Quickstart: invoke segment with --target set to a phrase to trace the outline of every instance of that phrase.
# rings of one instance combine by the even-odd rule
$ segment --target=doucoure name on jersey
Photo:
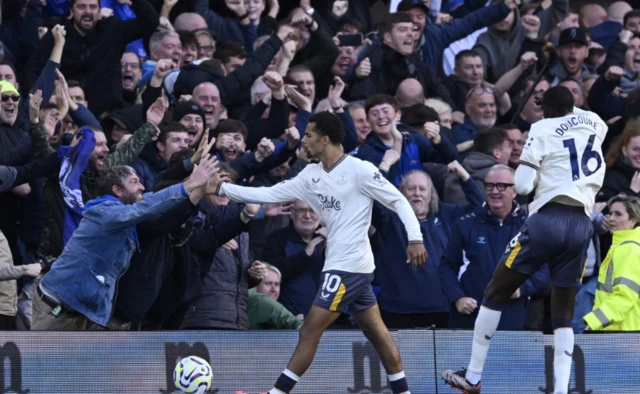
[[[580,125],[585,125],[589,126],[595,130],[593,131],[597,131],[598,124],[589,118],[584,116],[579,115],[572,117],[568,120],[564,122],[557,128],[555,130],[556,133],[561,136],[572,127]]]

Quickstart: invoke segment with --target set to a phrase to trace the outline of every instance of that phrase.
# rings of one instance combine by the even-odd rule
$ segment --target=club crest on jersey
[[[321,209],[324,211],[329,210],[334,210],[338,211],[341,210],[341,202],[334,197],[332,196],[326,196],[319,194],[318,197],[321,205]]]
[[[343,183],[344,185],[347,181],[347,180],[345,175],[340,175],[338,178],[337,182],[342,185]]]

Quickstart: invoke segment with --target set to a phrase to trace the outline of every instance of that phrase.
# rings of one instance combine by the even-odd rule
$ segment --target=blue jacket
[[[133,254],[139,247],[138,243],[136,225],[164,213],[181,202],[188,196],[182,184],[176,184],[157,193],[144,194],[144,200],[131,205],[125,205],[111,196],[103,196],[87,203],[79,226],[48,273],[43,276],[40,282],[44,289],[56,296],[66,305],[85,316],[98,325],[107,326],[112,313],[117,284],[121,276],[126,272]]]
[[[439,213],[430,212],[425,220],[420,220],[423,242],[428,256],[427,263],[414,271],[410,264],[406,264],[408,242],[406,230],[398,215],[377,202],[373,205],[372,223],[380,237],[375,237],[381,244],[377,245],[375,240],[373,247],[376,251],[376,275],[380,282],[380,292],[379,303],[382,310],[394,313],[403,314],[442,312],[449,312],[449,305],[442,288],[442,283],[438,274],[438,266],[452,232],[455,220],[475,206],[481,206],[485,199],[471,178],[462,184],[466,195],[472,205],[467,207],[451,204],[439,203]]]
[[[321,284],[322,274],[325,258],[325,253],[322,244],[317,245],[312,256],[308,256],[305,251],[307,244],[294,229],[292,221],[289,226],[275,231],[268,236],[263,252],[262,259],[280,270],[282,275],[279,302],[294,315],[302,314],[306,316],[311,308],[316,294]]]
[[[399,161],[391,167],[387,179],[398,188],[404,175],[414,170],[424,170],[423,162],[432,162],[446,164],[460,159],[455,147],[446,138],[442,138],[441,144],[433,145],[430,140],[420,134],[410,133],[408,134],[403,134],[403,144],[401,157]],[[364,143],[350,154],[362,160],[371,162],[375,167],[379,166],[385,153],[390,147],[386,145],[373,131],[367,137]]]
[[[471,122],[469,116],[465,116],[465,120],[463,124],[459,124],[455,125],[452,129],[452,135],[454,139],[453,141],[455,145],[468,141],[473,140],[478,131],[478,127]],[[466,154],[472,150],[469,150],[465,152]]]
[[[476,209],[456,221],[445,253],[440,262],[439,272],[443,288],[450,305],[449,328],[472,329],[486,288],[492,277],[495,269],[510,242],[519,232],[527,217],[527,213],[516,204],[512,212],[501,222],[484,206]],[[504,310],[498,328],[500,330],[523,330],[528,318],[528,297],[545,287],[549,281],[547,264],[521,286],[521,298],[509,301]],[[477,301],[478,306],[472,315],[463,315],[458,312],[454,304],[460,297],[471,297]]]

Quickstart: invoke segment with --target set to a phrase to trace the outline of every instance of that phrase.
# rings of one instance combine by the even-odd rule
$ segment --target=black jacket
[[[626,195],[640,197],[640,193],[637,193],[630,189],[631,180],[638,169],[633,168],[631,164],[623,157],[620,157],[612,167],[607,169],[602,186],[596,197],[596,201],[601,202],[606,202],[611,198],[621,193],[625,193]]]
[[[242,104],[250,99],[249,94],[252,85],[257,78],[263,75],[274,57],[282,46],[282,42],[278,37],[274,35],[260,46],[256,51],[249,55],[244,65],[235,70],[225,77],[205,67],[198,65],[190,64],[182,68],[174,85],[174,96],[178,97],[181,95],[191,95],[195,87],[204,82],[212,82],[219,88],[221,103],[226,107],[237,106]]]
[[[238,244],[238,249],[232,251],[228,250],[217,249],[222,243],[215,245],[205,239],[192,238],[190,241],[192,249],[199,248],[199,259],[205,262],[210,262],[208,271],[202,275],[201,295],[191,303],[182,321],[180,329],[202,329],[206,328],[240,330],[248,330],[248,288],[255,287],[258,283],[249,276],[248,269],[251,263],[248,251],[248,234],[239,232],[247,230],[246,225],[236,227],[242,231],[237,231],[235,239]],[[213,206],[207,217],[208,223],[224,223],[236,220],[241,222],[240,216],[243,206]]]
[[[79,34],[71,20],[66,21],[66,41],[62,57],[61,71],[67,79],[77,80],[84,88],[90,111],[99,116],[104,112],[122,104],[122,88],[120,59],[126,45],[140,38],[149,38],[159,25],[159,16],[147,0],[132,0],[132,10],[137,15],[136,19],[123,21],[116,17],[100,19],[93,30],[84,36]],[[54,44],[52,33],[48,32],[40,41],[31,58],[25,71],[27,86],[34,86],[37,79],[48,59]]]
[[[418,55],[414,54],[406,56],[396,51],[385,44],[381,44],[380,46],[370,51],[367,55],[371,63],[371,74],[365,78],[357,79],[351,89],[351,100],[364,100],[377,93],[388,94],[394,96],[400,83],[407,78],[417,79],[423,85],[425,97],[437,97],[448,103],[453,109],[458,110],[449,92],[438,77],[429,70]]]

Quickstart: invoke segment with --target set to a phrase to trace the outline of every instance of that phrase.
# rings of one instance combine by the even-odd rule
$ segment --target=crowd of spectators
[[[604,146],[607,172],[592,218],[596,229],[576,305],[575,331],[582,332],[586,314],[592,329],[600,327],[590,312],[595,305],[616,315],[615,328],[640,330],[640,265],[640,239],[632,197],[640,197],[640,13],[640,6],[630,2],[574,4],[569,0],[520,1],[516,0],[295,0],[0,0],[0,330],[296,329],[301,326],[321,285],[327,235],[317,213],[302,201],[266,205],[240,204],[215,194],[220,179],[253,187],[271,186],[295,177],[309,161],[301,142],[315,115],[327,111],[337,116],[345,131],[344,152],[375,165],[406,197],[420,221],[428,262],[417,270],[406,264],[407,234],[397,215],[376,202],[369,234],[376,264],[374,284],[384,322],[392,329],[423,327],[472,329],[484,291],[502,254],[523,225],[532,196],[516,195],[513,176],[531,125],[544,117],[533,97],[558,84],[571,90],[576,107],[595,112],[610,126]],[[545,267],[516,291],[503,314],[499,330],[549,330],[549,273]],[[612,299],[593,301],[602,260],[608,263],[621,238],[625,244],[623,259],[638,279]],[[392,130],[403,133],[402,147],[393,149]],[[355,324],[347,314],[334,327],[347,328]]]

